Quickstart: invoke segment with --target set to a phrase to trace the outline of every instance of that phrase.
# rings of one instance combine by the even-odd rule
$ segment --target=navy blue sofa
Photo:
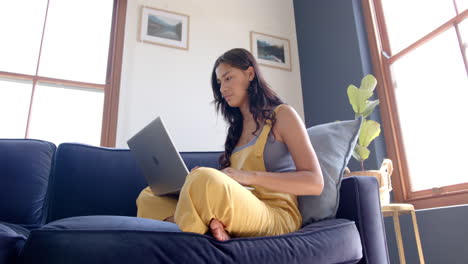
[[[225,263],[374,263],[378,264],[389,263],[384,230],[378,195],[377,181],[370,177],[351,177],[343,180],[340,193],[340,205],[336,219],[321,221],[306,226],[296,232],[279,236],[247,238],[235,238],[223,242],[217,241],[208,233],[203,235],[179,231],[176,224],[148,219],[137,218],[135,201],[140,191],[146,186],[146,182],[129,150],[89,146],[81,144],[67,143],[56,146],[46,141],[23,139],[0,139],[0,263]],[[217,159],[221,152],[180,152],[189,170],[195,166],[217,167]]]

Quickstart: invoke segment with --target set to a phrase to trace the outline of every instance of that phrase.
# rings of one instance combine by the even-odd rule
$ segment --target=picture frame
[[[291,71],[291,60],[290,43],[289,39],[263,33],[252,31],[250,31],[250,50],[253,55],[257,60],[258,64],[270,67]]]
[[[159,45],[179,49],[188,50],[189,46],[189,26],[190,18],[188,15],[170,11],[146,6],[142,6],[141,11],[140,28],[139,37],[141,42]]]

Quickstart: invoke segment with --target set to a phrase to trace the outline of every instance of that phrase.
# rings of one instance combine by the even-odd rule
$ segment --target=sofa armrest
[[[343,179],[340,191],[340,202],[336,218],[344,218],[354,221],[360,234],[363,250],[363,259],[358,263],[389,263],[389,259],[388,254],[384,224],[381,210],[377,179],[373,177],[355,176]]]
[[[56,151],[56,147],[53,143],[41,140],[31,139],[0,139],[0,221],[16,224],[20,225],[29,229],[40,227],[45,221],[45,216],[44,211],[47,204],[45,200],[54,157]]]

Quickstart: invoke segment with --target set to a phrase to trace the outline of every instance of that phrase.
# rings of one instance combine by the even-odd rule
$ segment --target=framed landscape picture
[[[143,6],[141,10],[140,33],[140,41],[147,43],[188,50],[189,38],[189,16],[182,14],[160,9],[152,8]]]
[[[290,47],[290,43],[288,39],[275,36],[267,34],[251,31],[250,34],[250,48],[252,53],[257,60],[259,64],[266,66],[282,69],[286,70],[291,71],[291,62]]]

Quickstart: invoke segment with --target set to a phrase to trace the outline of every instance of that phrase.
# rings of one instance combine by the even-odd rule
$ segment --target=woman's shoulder
[[[291,124],[291,120],[294,120],[297,114],[293,107],[287,104],[282,104],[275,106],[273,109],[275,113],[275,124],[272,128],[272,133],[273,133],[276,140],[280,142],[284,143],[283,135],[288,131],[288,126],[292,125]]]
[[[276,118],[277,130],[281,132],[282,131],[286,131],[292,127],[296,127],[298,123],[304,124],[303,123],[302,119],[299,115],[295,109],[291,106],[287,104],[283,104],[279,109],[277,107]]]
[[[293,107],[289,105],[284,105],[280,107],[276,116],[276,123],[273,129],[278,141],[286,143],[287,138],[296,137],[300,129],[306,128],[302,119]]]
[[[285,103],[281,103],[283,104],[274,105],[267,108],[267,109],[276,113],[276,114],[282,109],[289,108],[287,107],[292,108],[292,107]]]
[[[291,106],[288,104],[284,104],[286,103],[278,105],[274,108],[274,110],[276,114],[276,118],[282,118],[286,117],[286,118],[292,115],[296,115],[297,113],[295,109]]]
[[[293,107],[285,103],[282,104],[281,104],[269,107],[268,110],[272,111],[270,117],[273,117],[273,115],[277,122],[279,117],[280,119],[287,118],[292,114],[296,113],[296,112]],[[260,119],[259,121],[262,123],[268,122],[268,120]]]

